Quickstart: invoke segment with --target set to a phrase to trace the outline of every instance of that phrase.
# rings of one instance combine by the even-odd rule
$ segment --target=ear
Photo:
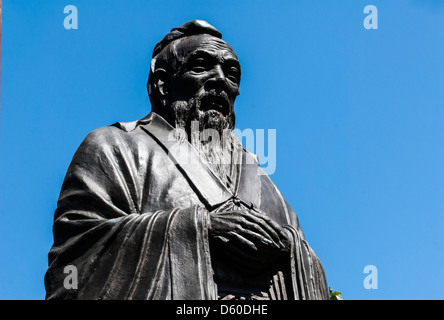
[[[161,68],[158,68],[154,73],[154,89],[158,99],[163,105],[165,105],[167,98],[168,100],[169,90],[169,78],[168,78],[166,70]]]

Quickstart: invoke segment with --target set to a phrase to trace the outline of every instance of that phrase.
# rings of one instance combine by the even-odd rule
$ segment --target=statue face
[[[199,100],[199,111],[203,113],[218,114],[222,116],[227,116],[234,113],[234,103],[238,93],[240,81],[240,65],[236,55],[231,47],[221,39],[207,35],[197,35],[183,39],[176,47],[176,54],[179,62],[177,71],[171,79],[169,87],[171,94],[170,103],[181,101]]]

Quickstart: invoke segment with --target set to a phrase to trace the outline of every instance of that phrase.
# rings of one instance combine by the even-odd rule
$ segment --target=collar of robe
[[[153,138],[163,149],[171,160],[188,181],[201,200],[210,211],[229,201],[240,203],[249,208],[260,208],[261,186],[261,176],[266,175],[259,165],[256,156],[241,148],[242,159],[237,177],[235,192],[228,189],[214,172],[206,161],[200,157],[197,150],[187,141],[180,142],[174,138],[174,128],[158,114],[152,112],[144,118],[135,122],[123,123],[118,123],[118,126],[126,131],[131,131],[139,127]]]

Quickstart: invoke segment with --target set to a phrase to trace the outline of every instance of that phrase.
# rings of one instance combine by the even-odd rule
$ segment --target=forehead
[[[181,39],[175,46],[177,57],[179,60],[184,61],[188,59],[188,58],[197,54],[208,54],[215,57],[219,58],[221,60],[238,60],[236,55],[233,49],[226,42],[221,39],[208,35],[196,35]]]

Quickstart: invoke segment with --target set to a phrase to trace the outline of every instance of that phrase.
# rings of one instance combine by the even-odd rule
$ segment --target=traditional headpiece
[[[186,23],[181,26],[173,28],[162,40],[158,42],[153,51],[153,58],[159,54],[167,45],[176,40],[189,36],[203,34],[207,34],[221,39],[222,35],[215,27],[211,25],[207,22],[202,20],[193,20]]]

